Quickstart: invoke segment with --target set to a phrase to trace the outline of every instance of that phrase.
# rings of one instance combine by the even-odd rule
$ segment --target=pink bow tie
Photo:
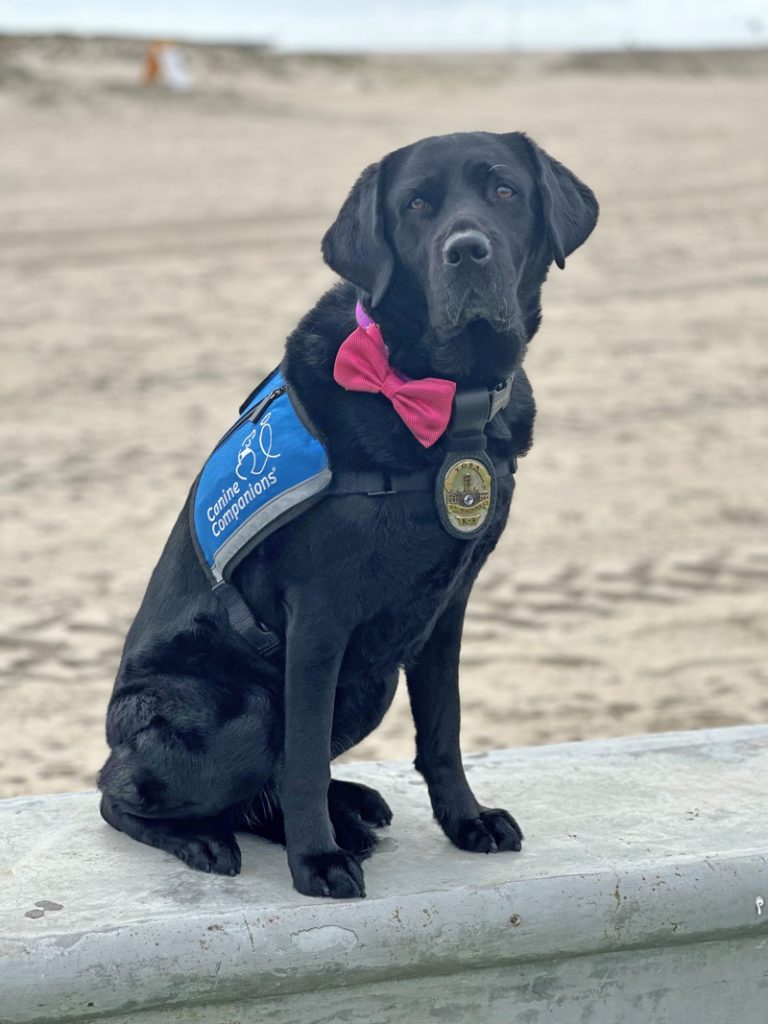
[[[411,432],[424,447],[431,447],[444,432],[450,421],[456,385],[454,381],[438,378],[409,379],[392,368],[389,363],[387,351],[379,328],[358,302],[356,308],[357,329],[347,337],[338,350],[334,368],[334,380],[347,390],[377,393],[381,393],[389,399],[397,413]]]

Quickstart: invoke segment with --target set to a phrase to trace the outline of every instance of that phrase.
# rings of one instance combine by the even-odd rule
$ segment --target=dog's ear
[[[326,233],[322,241],[322,253],[327,264],[342,277],[356,285],[371,296],[371,308],[376,307],[383,297],[390,282],[394,266],[394,257],[385,235],[382,197],[384,173],[384,161],[366,167],[353,187],[334,222]]]
[[[541,199],[544,218],[555,262],[560,269],[564,269],[566,257],[585,242],[597,223],[599,207],[595,194],[567,168],[549,155],[527,136],[522,133],[522,138],[527,146],[533,162],[534,171]]]

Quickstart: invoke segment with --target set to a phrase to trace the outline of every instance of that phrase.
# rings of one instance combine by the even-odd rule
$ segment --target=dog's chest
[[[437,520],[431,497],[425,496],[420,500],[379,499],[383,503],[367,519],[365,534],[368,542],[353,561],[355,575],[354,592],[357,620],[350,645],[349,661],[378,670],[385,670],[407,662],[423,645],[440,615],[453,600],[470,588],[479,569],[503,528],[506,513],[501,507],[484,542],[458,540],[448,535]]]

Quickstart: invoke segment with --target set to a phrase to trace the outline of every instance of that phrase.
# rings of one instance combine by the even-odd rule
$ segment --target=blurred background
[[[105,754],[103,721],[123,638],[190,483],[246,393],[279,361],[285,336],[334,277],[322,264],[318,243],[360,169],[388,151],[425,135],[462,130],[525,130],[595,189],[603,208],[597,232],[544,287],[544,322],[526,361],[539,403],[535,448],[521,464],[510,526],[472,595],[462,656],[464,750],[764,721],[768,718],[768,341],[767,5],[765,0],[552,0],[343,3],[53,3],[0,1],[0,465],[2,469],[2,608],[0,612],[0,796],[91,787]],[[411,758],[413,732],[403,691],[381,727],[351,757]]]

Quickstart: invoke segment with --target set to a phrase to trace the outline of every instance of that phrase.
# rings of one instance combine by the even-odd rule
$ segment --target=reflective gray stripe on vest
[[[282,516],[321,492],[330,484],[332,475],[330,468],[325,468],[313,477],[303,481],[278,495],[255,512],[237,529],[217,551],[211,571],[216,581],[224,580],[224,569],[231,570],[249,551],[249,542],[256,537],[261,541],[287,521]]]

